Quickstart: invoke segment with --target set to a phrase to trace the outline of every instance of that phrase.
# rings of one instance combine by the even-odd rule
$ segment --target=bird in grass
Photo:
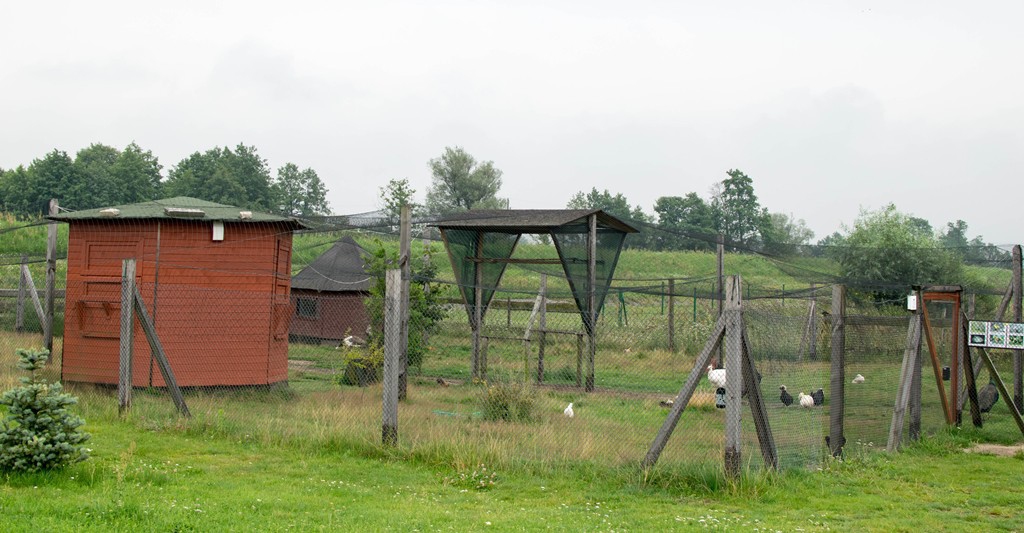
[[[859,374],[858,374],[853,378],[852,382],[853,384],[857,384],[864,383],[865,379],[863,375]]]
[[[999,393],[994,381],[990,379],[990,382],[978,391],[978,396],[979,408],[982,413],[988,413],[994,405],[999,399]]]
[[[819,388],[818,390],[811,393],[811,397],[813,401],[815,406],[823,405],[825,397],[824,396],[823,389]]]
[[[805,408],[809,408],[814,406],[814,401],[812,397],[801,392],[798,395],[798,400],[800,405]]]
[[[436,381],[438,385],[439,385],[443,387],[448,387],[449,385],[443,378],[439,377],[438,377]]]
[[[791,406],[794,400],[790,393],[789,394],[785,385],[780,385],[780,399],[784,406]]]
[[[564,410],[563,412],[565,416],[569,418],[573,418],[574,416],[573,404],[572,402],[568,404],[568,405]]]
[[[726,370],[723,368],[719,369],[715,369],[713,365],[709,365],[707,368],[707,374],[708,380],[718,388],[726,388]]]
[[[659,402],[660,407],[666,407],[671,408],[674,404],[674,400],[672,399],[667,399]]]

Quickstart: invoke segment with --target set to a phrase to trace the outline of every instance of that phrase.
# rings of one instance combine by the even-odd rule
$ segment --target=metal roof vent
[[[189,218],[202,218],[206,215],[203,210],[195,208],[165,207],[164,210],[165,215],[170,217]]]

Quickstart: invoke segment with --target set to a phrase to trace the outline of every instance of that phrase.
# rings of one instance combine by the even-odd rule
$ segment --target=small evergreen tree
[[[48,383],[35,373],[44,366],[49,355],[47,350],[36,351],[20,349],[16,351],[19,358],[18,368],[29,371],[30,377],[19,378],[23,385],[7,391],[0,396],[0,405],[7,406],[7,414],[0,424],[0,471],[26,471],[31,472],[54,469],[88,459],[88,449],[83,445],[91,436],[80,429],[84,422],[82,418],[70,412],[68,408],[77,403],[77,398],[64,392],[60,383]]]

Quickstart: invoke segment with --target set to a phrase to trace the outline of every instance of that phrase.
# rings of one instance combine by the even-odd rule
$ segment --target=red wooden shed
[[[289,298],[292,232],[305,226],[297,220],[186,197],[177,197],[150,202],[59,214],[47,218],[69,223],[68,257],[62,380],[116,385],[118,381],[120,282],[123,259],[136,258],[136,282],[176,377],[181,387],[267,385],[287,381],[288,328],[292,310]],[[132,381],[134,386],[165,386],[140,327],[136,322]]]
[[[364,257],[367,253],[351,237],[345,236],[294,276],[291,283],[293,305],[295,312],[290,329],[291,336],[296,340],[341,342],[348,334],[364,338],[370,321],[364,303],[369,294],[371,280],[366,271]]]

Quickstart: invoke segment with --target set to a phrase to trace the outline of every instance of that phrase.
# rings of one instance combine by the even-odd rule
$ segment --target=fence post
[[[674,310],[674,279],[668,279],[668,333],[669,349],[672,353],[676,352],[675,335],[675,328],[674,319],[675,315]]]
[[[45,312],[46,318],[43,325],[44,333],[44,345],[49,354],[48,359],[52,357],[53,345],[54,308],[55,288],[57,231],[57,225],[55,221],[50,221],[48,225],[47,238],[46,263],[47,264],[46,275]],[[59,207],[57,199],[51,199],[49,203],[49,216],[58,214]]]
[[[818,329],[816,304],[817,300],[816,293],[816,283],[811,283],[810,288],[811,286],[812,297],[811,301],[810,322],[809,345],[808,356],[811,361],[817,360],[817,333]]]
[[[547,275],[542,273],[540,279],[539,300],[540,306],[538,311],[539,315],[538,352],[537,383],[543,383],[544,379],[544,365],[546,342],[546,314],[547,300],[546,293]]]
[[[409,368],[408,343],[410,308],[411,248],[411,211],[409,205],[402,205],[400,213],[400,244],[399,265],[401,273],[400,312],[400,362],[399,385],[399,400],[407,399],[407,384]]]
[[[1020,245],[1015,245],[1012,250],[1012,256],[1013,288],[1014,294],[1013,299],[1014,321],[1020,323],[1022,319],[1022,251]],[[1014,349],[1013,365],[1014,377],[1014,401],[1018,411],[1024,411],[1024,365],[1022,365],[1022,355],[1024,355],[1024,351]]]
[[[597,238],[597,215],[593,214],[588,217],[589,230],[588,235],[587,266],[588,291],[587,300],[588,343],[587,366],[585,382],[585,392],[594,392],[595,384],[595,368],[596,346],[597,339],[596,334],[598,315],[598,309],[596,303],[596,260]]]
[[[386,446],[396,446],[398,438],[398,419],[399,375],[401,371],[401,316],[402,310],[400,293],[402,281],[401,269],[389,269],[386,273],[385,315],[383,381],[382,432],[382,443]]]
[[[119,363],[118,397],[119,403],[119,413],[123,414],[129,410],[131,406],[132,380],[132,366],[134,339],[134,308],[136,264],[134,259],[124,259],[122,265],[121,292],[120,325]]]
[[[723,313],[724,297],[724,235],[720,233],[717,237],[716,260],[717,270],[716,287],[717,315],[720,319]],[[722,361],[722,346],[719,345],[716,364],[716,368],[721,367]]]
[[[725,288],[727,295],[725,313],[726,327],[725,349],[726,393],[724,468],[727,477],[738,478],[740,473],[742,443],[741,438],[742,378],[743,373],[742,358],[741,302],[742,294],[741,280],[739,276],[730,276]]]
[[[834,457],[841,457],[845,442],[844,427],[845,395],[845,328],[846,308],[845,287],[841,285],[834,285],[832,296],[832,314],[833,320],[832,335],[830,401],[830,422],[829,441],[830,451]]]
[[[15,332],[22,332],[24,328],[24,311],[26,295],[26,277],[25,273],[27,269],[27,255],[22,253],[21,264],[19,271],[19,278],[17,298]]]

